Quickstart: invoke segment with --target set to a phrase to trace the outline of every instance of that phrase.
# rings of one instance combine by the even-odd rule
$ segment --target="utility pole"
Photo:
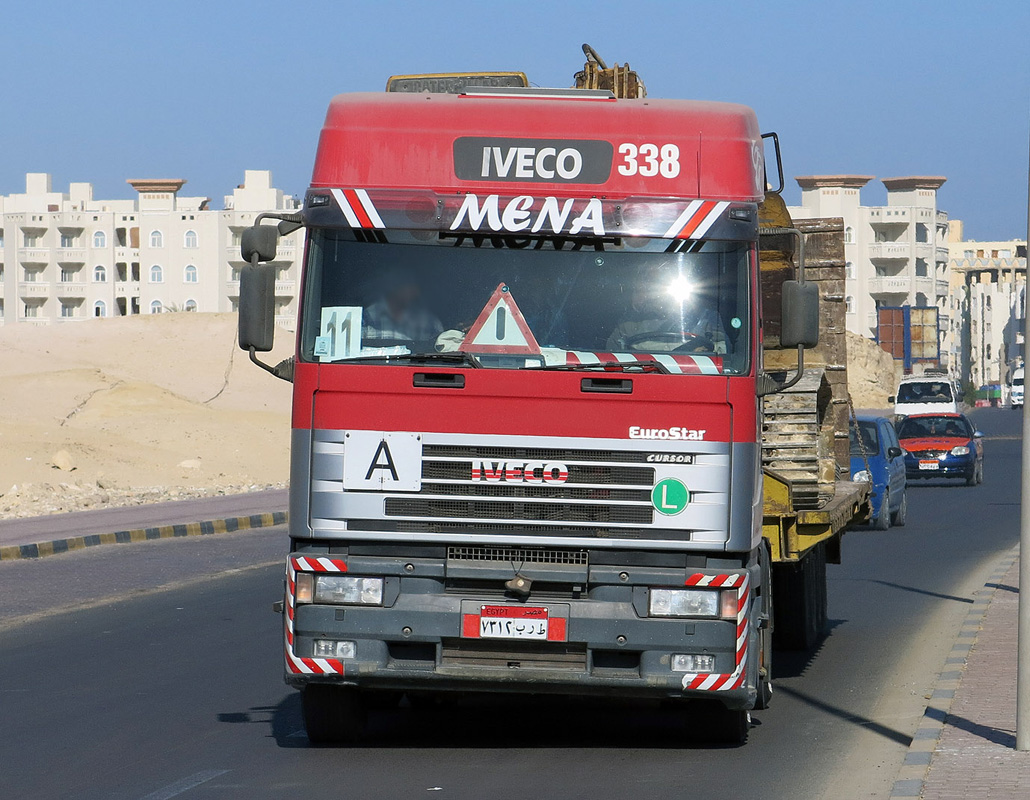
[[[1020,523],[1019,578],[1017,660],[1016,735],[1016,750],[1030,751],[1030,416],[1024,403],[1021,462],[1022,466]],[[1024,318],[1024,351],[1030,344],[1030,301],[1030,269],[1028,269],[1023,308]],[[1028,160],[1027,243],[1030,247],[1030,160]],[[1026,262],[1030,267],[1030,251]]]

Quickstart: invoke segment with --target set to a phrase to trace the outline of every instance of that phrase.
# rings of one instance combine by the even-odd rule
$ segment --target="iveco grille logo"
[[[471,481],[504,482],[514,482],[536,484],[562,484],[568,481],[569,472],[567,465],[556,462],[528,461],[501,461],[477,460],[472,462]]]

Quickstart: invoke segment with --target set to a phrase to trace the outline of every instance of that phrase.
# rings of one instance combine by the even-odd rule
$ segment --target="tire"
[[[827,597],[825,544],[821,543],[814,548],[798,563],[782,563],[773,565],[773,596],[775,625],[774,646],[779,649],[795,651],[810,651],[815,647],[825,631],[827,622]]]
[[[755,710],[763,710],[769,708],[773,691],[772,678],[771,680],[772,663],[771,636],[767,628],[759,631],[759,663],[757,685],[757,695],[755,705]]]
[[[312,744],[346,744],[358,742],[365,732],[367,720],[367,707],[361,694],[357,688],[324,684],[309,684],[302,691],[302,711],[308,738]]]
[[[907,516],[907,491],[904,491],[902,495],[902,500],[898,510],[891,515],[891,524],[898,527],[902,527],[906,524]]]
[[[719,701],[696,701],[689,705],[688,738],[691,742],[732,746],[740,746],[746,743],[751,725],[750,713],[745,710],[733,710],[725,708]]]
[[[984,480],[984,465],[982,459],[978,467],[977,477],[977,485],[982,484]]]
[[[975,464],[974,465],[971,472],[966,478],[965,482],[967,486],[976,486],[978,482],[977,477],[977,468]]]
[[[873,529],[880,531],[885,531],[889,529],[892,521],[889,510],[890,504],[890,494],[889,489],[885,489],[880,509],[873,523]]]

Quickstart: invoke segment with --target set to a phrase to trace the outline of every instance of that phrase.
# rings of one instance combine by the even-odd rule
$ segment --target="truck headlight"
[[[857,472],[851,477],[854,482],[871,482],[871,478],[870,473],[866,470],[862,470]]]
[[[737,590],[659,589],[652,588],[649,593],[649,616],[662,617],[704,617],[708,618],[735,617],[737,609]]]
[[[315,575],[314,582],[313,602],[331,604],[374,605],[381,605],[383,593],[383,578],[357,577],[333,575]]]
[[[951,454],[955,456],[959,456],[968,455],[970,452],[970,448],[967,446],[957,446],[952,448]]]

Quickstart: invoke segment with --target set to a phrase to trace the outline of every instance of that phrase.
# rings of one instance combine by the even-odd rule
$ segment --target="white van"
[[[1023,406],[1024,390],[1024,367],[1019,367],[1013,371],[1011,379],[1010,390],[1010,399],[1012,408],[1020,408]]]
[[[922,376],[904,378],[899,385],[896,398],[892,398],[895,404],[894,413],[898,416],[907,416],[915,414],[938,413],[959,413],[958,405],[952,382],[945,376]]]

